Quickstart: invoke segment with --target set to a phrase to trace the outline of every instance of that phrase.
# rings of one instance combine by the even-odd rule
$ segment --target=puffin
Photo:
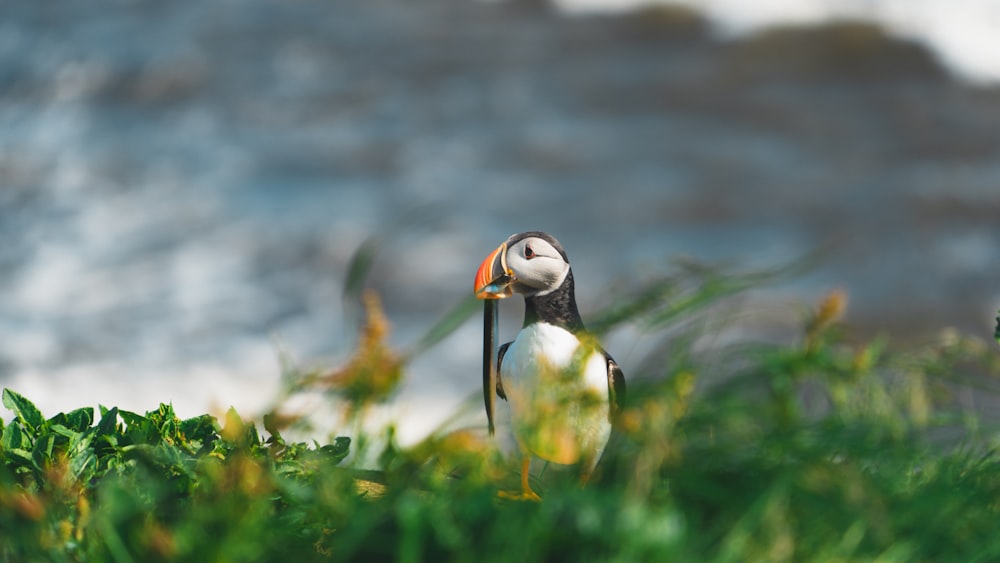
[[[512,430],[521,456],[521,492],[501,495],[511,498],[538,500],[539,496],[529,486],[531,457],[562,465],[578,466],[581,482],[585,484],[595,468],[611,436],[612,424],[623,407],[626,385],[622,370],[615,361],[586,330],[576,303],[573,274],[565,249],[552,235],[539,231],[530,231],[512,235],[485,258],[476,273],[474,288],[477,297],[486,301],[487,319],[496,301],[517,294],[524,296],[524,322],[515,339],[500,346],[496,353],[495,394],[509,405]],[[486,388],[490,369],[484,363],[484,388],[487,416],[491,433],[493,429],[493,389]],[[488,319],[485,326],[486,342],[492,341],[492,336]],[[492,353],[486,348],[486,360]]]

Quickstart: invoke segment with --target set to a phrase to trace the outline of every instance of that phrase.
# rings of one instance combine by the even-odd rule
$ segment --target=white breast
[[[593,345],[582,345],[574,334],[562,328],[544,323],[536,323],[522,329],[503,357],[500,376],[510,407],[514,433],[522,448],[543,459],[562,464],[585,462],[591,464],[596,463],[610,435],[607,361],[602,352]]]

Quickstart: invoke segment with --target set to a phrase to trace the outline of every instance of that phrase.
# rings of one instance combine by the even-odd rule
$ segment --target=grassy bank
[[[1000,456],[995,449],[995,429],[987,414],[964,411],[955,398],[964,392],[993,393],[1000,370],[994,343],[949,333],[932,344],[894,347],[888,337],[860,343],[847,338],[839,320],[847,298],[833,292],[802,317],[802,333],[791,342],[768,344],[748,339],[706,352],[694,344],[724,300],[764,280],[751,276],[723,276],[702,270],[637,287],[594,318],[591,326],[602,333],[624,322],[664,334],[664,347],[630,377],[629,403],[599,477],[585,489],[555,473],[539,483],[541,503],[504,501],[496,493],[516,482],[516,472],[478,432],[462,430],[435,435],[410,448],[394,443],[391,427],[381,436],[351,435],[324,444],[289,442],[281,436],[301,418],[281,404],[257,426],[231,411],[219,420],[207,415],[181,421],[167,404],[144,414],[103,407],[43,414],[14,390],[4,390],[3,403],[11,414],[0,430],[0,561],[297,561],[360,559],[495,561],[594,560],[609,561],[986,561],[1000,559]],[[366,298],[368,318],[355,355],[339,369],[305,372],[288,367],[286,396],[319,392],[357,429],[371,407],[391,397],[411,356],[385,344],[386,323],[374,297]],[[430,330],[422,343],[434,344],[477,309],[466,302]],[[361,470],[347,454],[379,443],[377,470]]]

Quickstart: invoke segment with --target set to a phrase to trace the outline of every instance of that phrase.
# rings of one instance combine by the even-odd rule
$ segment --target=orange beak
[[[511,296],[513,292],[512,285],[515,280],[512,270],[507,267],[506,258],[507,245],[504,243],[491,253],[487,257],[482,263],[476,273],[474,288],[475,294],[478,299],[501,299]]]

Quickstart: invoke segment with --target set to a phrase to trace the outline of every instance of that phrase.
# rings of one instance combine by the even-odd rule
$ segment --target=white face
[[[513,272],[517,281],[513,287],[514,291],[527,295],[543,295],[559,287],[563,282],[569,270],[569,265],[552,245],[543,239],[533,237],[529,237],[516,242],[508,248],[506,257],[507,265]]]

